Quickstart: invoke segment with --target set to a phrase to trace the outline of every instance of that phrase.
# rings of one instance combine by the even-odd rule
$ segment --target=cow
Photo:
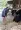
[[[21,21],[21,9],[19,9],[16,13],[16,15],[14,19],[13,20],[13,21],[17,22]]]

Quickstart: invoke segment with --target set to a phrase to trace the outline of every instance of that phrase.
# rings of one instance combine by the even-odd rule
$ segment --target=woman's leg
[[[3,25],[6,25],[6,17],[3,17]]]

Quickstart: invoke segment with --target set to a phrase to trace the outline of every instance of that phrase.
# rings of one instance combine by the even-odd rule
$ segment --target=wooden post
[[[13,0],[13,7],[14,9],[16,5],[16,1],[14,0]]]
[[[20,7],[20,0],[19,1],[19,9]]]

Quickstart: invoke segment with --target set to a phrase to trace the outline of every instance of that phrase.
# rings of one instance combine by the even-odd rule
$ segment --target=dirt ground
[[[14,22],[9,22],[5,25],[0,25],[0,30],[21,30],[21,22],[18,23]]]

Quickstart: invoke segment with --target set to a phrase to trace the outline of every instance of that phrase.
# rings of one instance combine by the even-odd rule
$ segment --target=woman
[[[5,7],[3,11],[2,11],[3,23],[6,24],[6,20],[7,14],[9,10],[8,7],[6,9]]]

